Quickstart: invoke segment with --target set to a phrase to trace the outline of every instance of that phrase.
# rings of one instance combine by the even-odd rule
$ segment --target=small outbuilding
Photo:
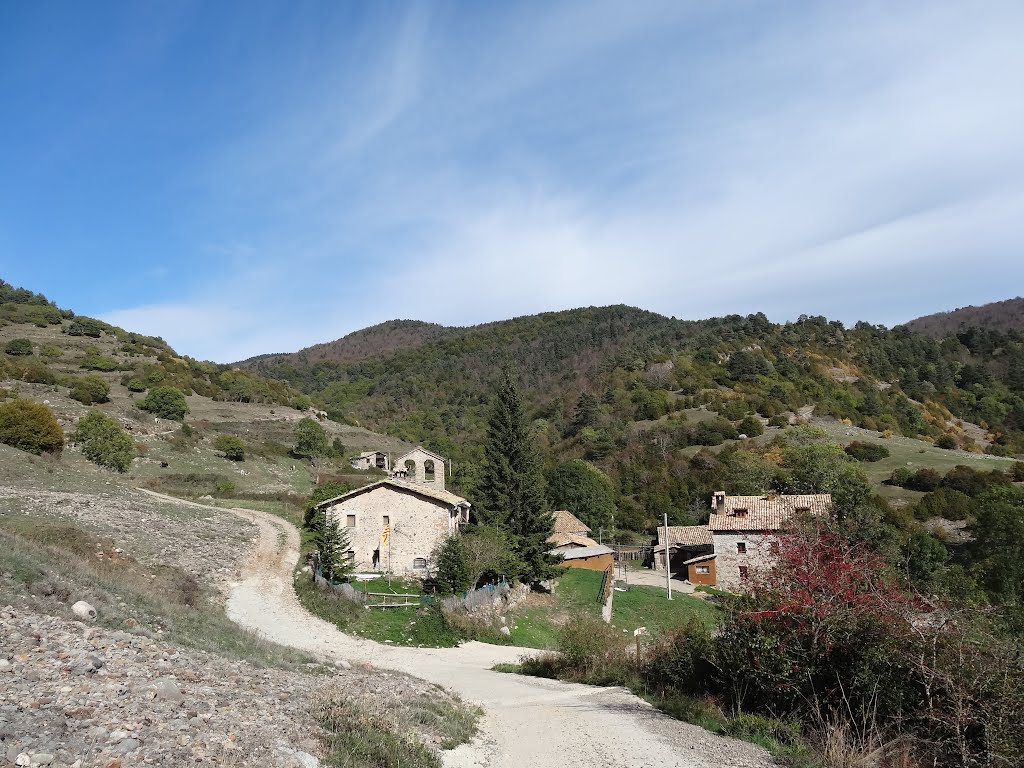
[[[607,571],[614,566],[613,550],[609,546],[599,545],[578,547],[561,551],[552,551],[552,554],[560,554],[563,559],[561,565],[571,568],[579,568],[600,571]]]

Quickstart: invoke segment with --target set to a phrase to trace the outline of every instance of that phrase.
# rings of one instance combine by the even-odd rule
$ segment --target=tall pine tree
[[[536,583],[552,576],[554,560],[548,553],[550,547],[546,540],[553,528],[553,519],[547,510],[541,466],[513,373],[510,368],[504,368],[501,385],[492,405],[485,446],[484,472],[479,487],[479,518],[481,522],[501,528],[508,532],[516,556],[524,565],[519,579],[527,583]]]

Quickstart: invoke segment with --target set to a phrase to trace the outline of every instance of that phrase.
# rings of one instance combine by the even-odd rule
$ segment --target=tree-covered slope
[[[943,338],[972,327],[978,327],[995,330],[1024,332],[1024,298],[1019,297],[978,306],[966,306],[952,311],[936,313],[918,318],[907,323],[907,327],[914,332],[928,335],[934,338]]]

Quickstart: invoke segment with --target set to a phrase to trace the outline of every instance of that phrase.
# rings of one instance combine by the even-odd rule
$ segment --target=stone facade
[[[358,470],[379,469],[386,472],[390,470],[389,459],[388,454],[381,451],[368,451],[362,453],[358,456],[351,459],[350,464],[352,468]]]
[[[421,491],[410,485],[388,479],[322,504],[330,520],[336,520],[349,535],[355,567],[358,572],[391,572],[395,574],[423,577],[433,570],[432,555],[436,547],[448,536],[458,531],[468,519],[469,503],[453,494],[443,493],[447,498],[437,498],[428,491]],[[381,536],[385,525],[390,525],[390,546],[381,544]]]
[[[396,460],[393,468],[396,473],[404,473],[404,479],[409,482],[426,486],[441,491],[445,491],[445,479],[446,463],[444,458],[419,446]]]
[[[745,578],[741,572],[741,568],[747,568],[749,574],[753,574],[755,570],[767,567],[773,562],[772,545],[777,538],[776,534],[747,531],[717,532],[713,533],[715,561],[716,586],[720,589],[733,592],[741,592],[745,590]]]

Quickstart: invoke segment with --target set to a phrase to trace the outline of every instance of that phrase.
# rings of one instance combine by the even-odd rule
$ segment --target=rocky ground
[[[325,748],[324,733],[313,717],[324,701],[346,701],[364,716],[400,729],[415,721],[418,739],[432,747],[447,746],[448,733],[427,715],[460,705],[454,697],[433,685],[404,674],[345,664],[331,669],[312,663],[304,673],[269,669],[207,653],[171,645],[129,632],[101,629],[88,623],[67,621],[10,606],[0,609],[0,765],[93,767],[214,765],[221,766],[270,766],[278,768],[317,768]]]
[[[174,647],[126,632],[112,631],[7,607],[0,611],[0,756],[10,765],[99,766],[178,765],[182,764],[312,766],[320,748],[308,701],[310,690],[322,684],[318,677],[257,667],[201,652]]]

